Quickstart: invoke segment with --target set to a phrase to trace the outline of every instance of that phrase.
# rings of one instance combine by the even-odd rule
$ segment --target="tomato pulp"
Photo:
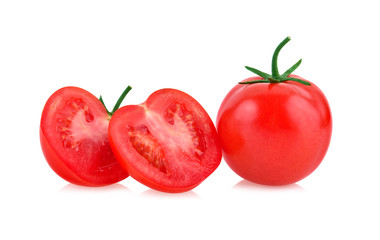
[[[296,75],[289,74],[300,65],[301,60],[282,75],[278,75],[277,62],[277,56],[280,49],[291,38],[287,38],[275,51],[272,64],[272,75],[267,74],[249,67],[245,67],[260,76],[248,78],[237,85],[227,94],[220,107],[216,123],[223,150],[223,157],[232,170],[245,179],[256,183],[268,185],[282,185],[294,183],[306,177],[318,167],[326,154],[330,141],[332,130],[332,118],[328,101],[320,89],[314,84]]]
[[[134,178],[147,186],[160,191],[169,192],[182,192],[190,190],[198,185],[212,173],[220,164],[222,152],[215,126],[206,112],[198,102],[186,93],[173,89],[162,89],[152,93],[145,102],[139,105],[131,105],[125,106],[116,111],[110,122],[109,129],[109,135],[111,146],[120,163],[128,172]]]
[[[87,186],[102,186],[115,183],[127,177],[127,173],[120,165],[112,152],[108,138],[108,134],[109,116],[105,108],[99,100],[93,95],[85,90],[75,87],[66,87],[58,90],[48,99],[43,110],[40,127],[40,136],[41,146],[45,157],[50,166],[59,176],[72,183]]]

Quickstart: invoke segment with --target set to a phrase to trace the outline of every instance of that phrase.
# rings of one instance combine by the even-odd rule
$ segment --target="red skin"
[[[94,95],[82,89],[75,87],[65,87],[57,91],[48,99],[43,110],[40,127],[40,140],[42,149],[47,162],[54,171],[64,179],[71,183],[86,186],[103,186],[115,183],[127,177],[127,172],[120,165],[113,154],[108,139],[108,131],[109,117],[104,106]]]
[[[304,178],[313,172],[319,165],[325,156],[330,142],[332,130],[332,118],[328,102],[321,90],[315,84],[307,85],[292,81],[288,81],[281,83],[270,83],[238,84],[227,94],[220,107],[217,119],[217,130],[219,134],[223,150],[223,157],[232,170],[245,179],[256,183],[268,185],[284,185],[294,183]],[[250,81],[262,79],[261,77],[252,77],[243,81]],[[294,74],[289,76],[307,81]]]
[[[116,111],[110,122],[109,129],[109,134],[111,146],[118,160],[132,177],[148,187],[165,192],[184,192],[193,189],[209,176],[221,163],[222,151],[214,124],[207,113],[197,101],[185,93],[174,89],[164,89],[153,92],[143,104],[125,106]]]

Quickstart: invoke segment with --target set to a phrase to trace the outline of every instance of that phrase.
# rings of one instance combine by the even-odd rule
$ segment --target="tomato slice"
[[[110,144],[118,160],[133,178],[151,188],[166,192],[182,192],[190,190],[198,185],[212,173],[221,162],[222,152],[215,126],[205,110],[194,98],[183,92],[173,89],[164,89],[154,92],[143,104],[125,106],[116,111],[110,122],[109,129]]]
[[[108,138],[108,134],[109,116],[105,108],[99,100],[93,95],[85,90],[75,87],[65,87],[55,92],[48,100],[43,110],[40,127],[40,137],[42,149],[46,159],[50,166],[59,176],[72,183],[87,186],[102,186],[115,183],[127,177],[128,175],[118,162],[112,152]]]

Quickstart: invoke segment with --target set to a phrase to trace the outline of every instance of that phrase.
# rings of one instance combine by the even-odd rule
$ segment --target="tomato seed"
[[[133,127],[129,127],[129,133],[130,141],[137,152],[149,162],[153,166],[162,172],[166,174],[167,172],[166,166],[165,166],[163,150],[157,140],[151,134],[146,126],[140,126],[135,128]]]

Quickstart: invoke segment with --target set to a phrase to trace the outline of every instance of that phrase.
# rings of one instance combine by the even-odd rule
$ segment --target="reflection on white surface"
[[[102,187],[91,187],[81,186],[69,183],[60,190],[60,192],[107,192],[126,191],[130,191],[127,187],[119,183],[114,184]]]
[[[154,197],[163,198],[169,198],[174,199],[178,198],[189,199],[200,199],[199,195],[193,191],[189,191],[181,193],[170,193],[162,192],[152,189],[148,189],[142,192],[138,191],[133,191],[126,187],[125,185],[118,183],[107,186],[101,187],[89,187],[77,185],[69,183],[58,191],[62,192],[79,193],[79,192],[86,193],[92,193],[115,192],[124,192],[131,193],[134,195],[149,198],[149,197],[154,198]]]
[[[141,196],[146,197],[160,197],[173,198],[177,198],[196,199],[200,199],[200,196],[193,191],[189,191],[181,193],[169,193],[157,191],[152,189],[148,189],[140,194]]]
[[[242,180],[235,185],[234,185],[233,189],[246,189],[250,190],[269,191],[291,191],[304,192],[305,190],[304,188],[296,183],[282,186],[272,186],[257,184],[246,180]]]

